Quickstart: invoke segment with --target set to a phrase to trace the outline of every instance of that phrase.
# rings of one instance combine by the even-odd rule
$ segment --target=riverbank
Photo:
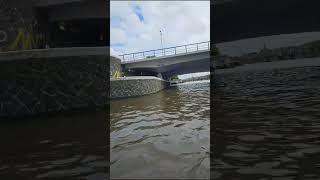
[[[274,61],[268,62],[260,62],[248,64],[244,64],[240,66],[232,67],[234,68],[216,69],[214,72],[214,74],[236,73],[240,72],[251,71],[259,71],[275,69],[298,68],[296,67],[320,66],[320,57],[316,57],[312,58],[308,58],[289,60]]]
[[[141,96],[155,93],[159,91],[168,87],[169,86],[169,82],[159,78],[150,76],[135,76],[131,77],[123,77],[115,79],[113,78],[110,79],[110,99],[114,99],[125,98]]]

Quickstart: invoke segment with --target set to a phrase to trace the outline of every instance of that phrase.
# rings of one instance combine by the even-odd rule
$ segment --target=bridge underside
[[[210,72],[210,54],[209,50],[200,50],[202,51],[191,52],[184,54],[180,54],[154,58],[140,61],[124,62],[122,63],[123,68],[121,68],[130,75],[141,75],[145,76],[146,75],[157,76],[166,80],[173,76],[178,75],[193,73],[202,72]]]
[[[185,74],[192,73],[205,72],[209,72],[210,70],[210,60],[208,59],[202,59],[200,60],[187,63],[184,63],[173,65],[169,67],[168,67],[167,71],[162,73],[165,77],[169,77],[170,78],[172,76]]]
[[[320,13],[319,9],[320,5],[320,0],[270,0],[266,1],[252,0],[231,0],[224,3],[215,4],[211,3],[211,17],[214,18],[210,21],[214,23],[213,35],[212,37],[214,43],[218,43],[263,36],[296,33],[303,32],[320,31],[320,25],[319,21]],[[217,3],[220,0],[216,0]]]
[[[128,71],[127,69],[127,73],[130,75],[141,76],[139,75],[150,76],[156,76],[164,79],[167,80],[171,77],[177,75],[188,74],[188,73],[209,72],[210,70],[210,61],[207,57],[206,59],[200,59],[196,61],[178,63],[176,64],[172,64],[159,67],[150,67],[138,68],[140,67],[134,68],[132,68]]]

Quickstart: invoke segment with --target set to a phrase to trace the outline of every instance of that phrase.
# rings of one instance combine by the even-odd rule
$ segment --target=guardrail
[[[134,61],[152,58],[157,57],[169,56],[172,55],[183,54],[200,51],[206,50],[210,50],[210,41],[205,41],[207,42],[202,42],[191,44],[184,45],[159,49],[133,53],[120,55],[121,58],[122,56],[122,61],[125,62],[130,61]]]

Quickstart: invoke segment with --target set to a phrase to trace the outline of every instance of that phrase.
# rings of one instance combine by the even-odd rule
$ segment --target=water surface
[[[77,179],[100,180],[105,180],[109,176],[107,167],[108,163],[107,155],[108,155],[107,137],[105,134],[105,129],[107,125],[105,121],[107,116],[106,111],[100,111],[96,112],[91,112],[77,113],[73,115],[57,115],[50,117],[39,117],[17,120],[0,121],[0,140],[1,144],[0,153],[0,179]]]
[[[308,60],[305,67],[301,62],[300,67],[296,66],[288,65],[289,68],[266,68],[262,67],[257,70],[250,69],[232,72],[230,69],[224,73],[217,73],[218,86],[213,87],[212,102],[213,111],[212,131],[212,149],[213,155],[211,161],[212,178],[217,180],[221,179],[244,179],[248,180],[267,179],[311,179],[315,180],[320,178],[320,80],[320,67],[316,61],[312,67]],[[271,62],[270,67],[278,63],[276,62]],[[301,61],[292,61],[289,63],[296,63]],[[260,65],[256,64],[255,67]]]
[[[209,149],[210,139],[209,135],[210,127],[209,117],[210,109],[210,81],[203,81],[201,82],[187,83],[146,96],[111,101],[110,148],[111,169],[110,167],[111,178],[120,178],[151,179],[168,178],[172,179],[176,178],[185,179],[209,178]]]

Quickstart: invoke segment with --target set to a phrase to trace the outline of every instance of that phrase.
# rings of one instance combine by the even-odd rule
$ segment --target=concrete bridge
[[[122,69],[130,75],[147,75],[156,76],[163,79],[168,80],[172,76],[176,75],[180,75],[189,73],[204,72],[210,72],[210,41],[207,42],[202,42],[198,43],[160,49],[154,50],[121,55],[122,57]]]

